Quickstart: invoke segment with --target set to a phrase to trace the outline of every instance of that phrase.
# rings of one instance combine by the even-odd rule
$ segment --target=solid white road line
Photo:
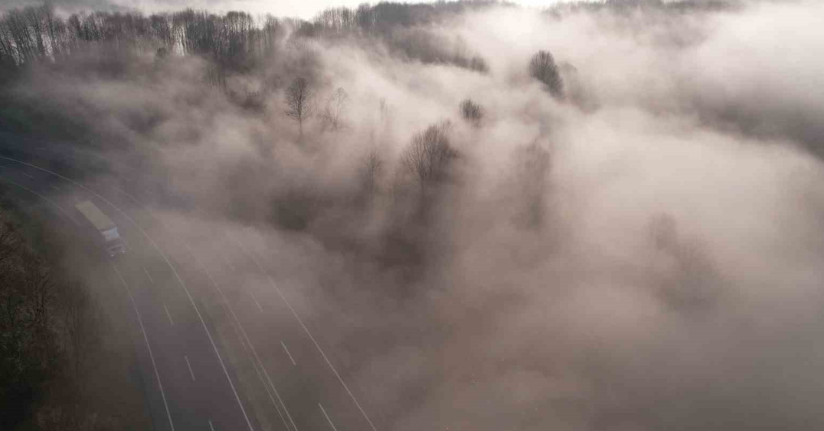
[[[189,291],[176,271],[163,253],[162,255],[172,269],[175,276],[183,288],[201,323],[205,331],[216,356],[233,393],[244,417],[250,431],[254,431],[253,427],[250,420],[247,415],[233,382],[230,377],[228,371],[215,343],[212,335],[208,329],[200,311]]]
[[[184,354],[184,358],[190,373],[191,378],[194,382],[196,380],[194,375],[193,370],[191,366],[187,356],[185,355]]]
[[[128,297],[137,316],[138,320],[144,339],[144,341],[147,347],[161,394],[164,405],[171,430],[174,431],[174,426],[166,399],[162,384],[153,354],[140,313],[132,296],[128,285],[115,265],[112,263],[112,267],[120,279],[127,293]]]
[[[51,185],[51,187],[55,190],[59,192],[61,191],[61,189],[55,185]]]
[[[255,370],[264,386],[271,401],[282,420],[287,431],[291,428],[286,422],[287,417],[295,431],[299,431],[270,377],[258,354],[256,349],[234,311],[220,286],[218,285],[208,270],[194,253],[189,245],[184,242],[183,243],[197,264],[207,276],[223,300],[225,308],[227,307],[233,319],[239,328],[251,350],[256,361]],[[273,391],[283,409],[286,414],[286,419],[272,396]],[[266,385],[260,373],[261,369],[269,385]],[[269,390],[270,386],[272,391]]]
[[[180,284],[194,309],[206,333],[215,354],[239,406],[250,431],[254,431],[252,424],[238,395],[237,391],[214,341],[213,337],[208,328],[204,320],[187,287],[166,255],[155,242],[131,217],[118,207],[104,197],[85,186],[69,178],[44,168],[15,159],[0,155],[0,159],[8,160],[14,162],[40,170],[51,174],[75,185],[87,191],[111,207],[134,225],[158,253],[172,270],[179,284]]]
[[[252,259],[261,272],[267,276],[271,284],[279,296],[287,306],[291,313],[296,319],[303,330],[308,336],[322,356],[324,360],[333,372],[357,407],[369,424],[373,431],[378,431],[355,397],[340,375],[319,345],[312,334],[281,291],[267,271],[262,266],[254,255],[250,253],[240,241],[228,232],[227,235],[236,242],[244,253]]]
[[[282,340],[281,342],[282,346],[293,365],[296,365],[296,363],[292,356],[288,350],[284,342]]]
[[[298,431],[298,429],[273,383],[261,361],[254,346],[246,333],[245,329],[240,322],[222,290],[216,282],[210,273],[203,264],[196,256],[191,248],[186,242],[181,240],[181,241],[198,265],[207,276],[222,298],[224,307],[228,309],[233,318],[235,326],[235,330],[239,330],[242,335],[240,339],[242,345],[246,350],[248,345],[251,350],[258,364],[253,363],[255,370],[271,401],[282,420],[287,431],[290,430],[289,426],[286,421],[278,405],[275,401],[269,388],[271,387],[278,399],[295,431]],[[128,197],[138,205],[146,210],[150,216],[168,231],[171,232],[166,222],[156,216],[147,206],[134,196],[124,190],[118,188],[117,190]],[[261,370],[262,370],[270,386],[267,386],[261,374]],[[226,263],[229,264],[234,271],[235,268],[227,259]],[[158,250],[163,257],[165,258],[164,254]],[[176,271],[172,268],[172,269],[177,277]],[[141,229],[141,232],[148,237]],[[132,223],[136,225],[133,221]],[[179,276],[178,279],[180,281]],[[243,409],[242,404],[241,407]]]
[[[47,202],[54,206],[60,213],[70,220],[76,225],[79,225],[79,223],[72,215],[67,212],[56,203],[50,199],[28,188],[17,183],[2,177],[0,177],[0,181],[2,181],[11,184],[29,192],[43,199]]]
[[[143,267],[144,272],[151,283],[154,284],[154,281],[150,274],[145,267],[144,269]]]
[[[215,430],[212,424],[211,420],[208,421],[208,422],[210,429],[210,431],[215,431]]]
[[[134,220],[113,204],[101,196],[81,184],[61,175],[37,166],[33,165],[14,159],[0,156],[0,158],[7,159],[17,163],[23,164],[34,168],[43,171],[50,173],[82,188],[89,191],[96,196],[108,204],[125,217],[134,225],[138,228],[143,235],[147,238],[152,245],[164,259],[173,271],[177,279],[183,288],[193,305],[206,331],[215,352],[217,355],[220,363],[238,402],[246,420],[250,430],[252,430],[252,427],[244,408],[238,397],[237,393],[231,380],[229,377],[220,355],[217,351],[210,333],[206,328],[201,315],[198,309],[195,305],[185,285],[180,278],[177,272],[168,259],[151,238],[138,226]],[[359,404],[349,389],[343,381],[337,371],[332,365],[327,357],[313,337],[289,303],[285,299],[282,294],[272,280],[271,276],[269,276],[269,280],[276,289],[281,297],[290,309],[290,310],[297,319],[299,323],[318,349],[340,382],[344,387],[349,395],[353,400],[360,411],[369,423],[373,431],[377,431],[374,425]],[[244,336],[251,347],[257,360],[260,364],[260,360],[254,347],[245,332],[244,328],[241,326],[240,328]],[[266,375],[266,377],[272,387],[276,391],[271,381],[265,368],[263,368],[261,362],[261,367]],[[139,204],[144,207],[144,205],[130,194],[124,191],[126,195]],[[293,427],[297,431],[297,428],[287,410],[287,415],[292,423]],[[162,386],[161,389],[168,416],[168,404],[166,406],[165,395],[162,391]],[[257,259],[250,255],[260,269],[262,269]],[[155,372],[160,384],[159,375],[155,366]],[[70,219],[77,224],[77,221],[69,216]],[[214,430],[210,420],[209,422],[210,428]],[[258,237],[261,241],[263,239],[258,232]],[[130,295],[130,299],[134,307],[134,302]],[[282,406],[286,409],[285,404],[281,401]],[[150,215],[154,218],[156,217],[149,211]],[[330,419],[330,425],[335,428]],[[217,287],[216,283],[212,280],[213,284]],[[263,272],[268,276],[268,272],[264,271]],[[122,277],[120,277],[125,285],[125,282]],[[222,291],[218,288],[222,296],[223,295]],[[213,277],[207,273],[210,279]],[[171,423],[171,418],[169,415],[170,425]],[[234,318],[237,322],[237,318],[235,315]],[[63,212],[61,208],[57,208],[62,212]],[[234,311],[230,309],[234,316]],[[223,300],[226,301],[225,295]],[[154,366],[154,359],[152,359],[153,364]],[[172,423],[172,431],[174,429]],[[234,271],[234,266],[231,265]],[[326,420],[329,420],[328,415]],[[324,415],[326,414],[324,410]],[[164,227],[165,223],[163,223]],[[145,338],[145,330],[144,333]],[[148,347],[148,339],[147,342]],[[279,394],[278,397],[280,399]],[[321,409],[323,409],[321,405]],[[279,408],[278,411],[280,413]],[[142,328],[142,321],[141,326]]]
[[[253,292],[250,289],[250,295],[256,304],[260,312],[263,312],[263,309],[258,301],[255,296]]]
[[[163,307],[164,309],[169,321],[171,326],[174,326],[174,323],[170,313],[167,307],[164,302]]]
[[[323,414],[324,415],[334,431],[338,431],[328,415],[323,407],[319,402],[318,405],[320,408]]]
[[[31,179],[33,179],[35,178],[31,175],[24,172],[19,172],[23,175]]]

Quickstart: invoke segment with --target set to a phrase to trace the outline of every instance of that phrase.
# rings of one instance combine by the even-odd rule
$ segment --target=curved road
[[[179,222],[167,226],[141,198],[139,171],[130,169],[129,192],[105,182],[88,183],[75,178],[88,170],[100,171],[100,157],[65,148],[28,143],[25,147],[0,139],[0,185],[12,183],[44,198],[69,219],[80,222],[72,207],[80,200],[92,200],[115,221],[130,251],[112,264],[109,276],[113,287],[119,285],[136,313],[128,318],[132,323],[145,381],[152,382],[147,399],[156,430],[359,430],[377,431],[355,391],[348,383],[314,326],[304,318],[299,305],[303,303],[299,288],[279,286],[276,275],[267,269],[266,260],[251,247],[256,233],[241,229],[213,232],[207,238],[195,223]],[[113,161],[104,168],[123,169]]]

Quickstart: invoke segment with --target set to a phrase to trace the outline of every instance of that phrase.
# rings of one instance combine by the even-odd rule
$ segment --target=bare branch
[[[310,117],[313,113],[314,92],[309,82],[306,78],[300,77],[294,80],[290,86],[286,89],[285,98],[286,109],[284,114],[298,123],[300,131],[301,137],[303,133],[303,122]]]
[[[541,50],[532,57],[529,66],[529,71],[531,76],[544,84],[552,96],[558,98],[563,98],[563,81],[552,54],[548,51]]]
[[[411,144],[404,153],[401,161],[406,170],[416,177],[422,189],[425,189],[428,184],[444,178],[450,161],[458,155],[449,145],[448,133],[451,127],[449,121],[427,127],[425,131],[414,135]]]
[[[345,126],[344,112],[348,103],[349,99],[348,95],[343,88],[338,88],[328,99],[322,115],[323,127],[329,130],[335,131]]]

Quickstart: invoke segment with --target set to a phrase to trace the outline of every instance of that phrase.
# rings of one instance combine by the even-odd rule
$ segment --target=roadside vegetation
[[[112,299],[98,296],[99,292],[68,267],[78,260],[65,257],[64,234],[52,229],[48,221],[31,212],[18,201],[10,199],[7,184],[2,184],[0,190],[0,312],[0,430],[45,430],[94,431],[136,429],[146,429],[148,423],[143,410],[138,373],[130,344],[118,340],[114,332],[124,326],[102,310],[102,304],[112,305]]]
[[[4,103],[0,110],[0,131],[65,140],[101,150],[144,151],[139,148],[156,144],[164,150],[198,145],[206,138],[203,128],[191,123],[164,136],[159,135],[179,112],[208,110],[207,116],[228,115],[272,124],[253,144],[266,146],[266,133],[292,140],[304,159],[334,157],[336,139],[349,143],[359,140],[364,144],[347,156],[349,172],[334,186],[320,184],[320,176],[295,179],[290,168],[266,180],[279,184],[274,191],[250,192],[261,185],[257,174],[278,169],[279,162],[251,161],[223,169],[219,179],[230,191],[245,184],[252,186],[248,193],[229,193],[227,213],[241,222],[266,224],[292,231],[307,232],[331,248],[342,248],[416,279],[425,263],[426,250],[441,245],[426,233],[440,203],[461,182],[461,171],[466,165],[464,124],[479,130],[493,109],[473,95],[455,100],[448,114],[400,135],[392,128],[399,109],[383,96],[377,103],[350,94],[348,81],[332,82],[320,51],[353,48],[392,59],[408,66],[444,67],[483,77],[491,74],[489,64],[463,37],[447,35],[441,29],[468,13],[516,5],[488,0],[412,4],[385,2],[353,8],[328,8],[310,20],[270,17],[257,18],[240,11],[221,15],[192,10],[157,14],[92,12],[60,17],[51,5],[12,10],[0,19],[0,67],[9,81],[0,91]],[[35,90],[36,94],[18,91],[43,78],[90,83],[134,83],[151,91],[168,86],[187,92],[174,98],[175,107],[159,103],[147,107],[121,99],[127,112],[114,126],[108,120],[120,114],[91,102],[59,98],[40,104],[37,99],[63,92],[57,88]],[[564,99],[564,77],[552,54],[542,48],[517,68],[545,91],[547,98]],[[376,216],[377,207],[389,214],[377,235],[365,235],[364,229]],[[362,112],[377,112],[375,123],[364,128]],[[392,155],[388,149],[396,145],[404,147],[400,154]],[[541,183],[549,170],[543,169],[533,181]],[[262,200],[267,206],[262,215],[257,207]],[[179,87],[177,79],[190,80]],[[180,76],[188,70],[195,76]]]
[[[98,153],[129,167],[83,178],[95,188],[120,187],[153,211],[136,222],[181,227],[180,234],[221,250],[224,232],[241,232],[277,283],[303,300],[298,311],[320,329],[345,378],[391,431],[604,428],[701,430],[734,423],[733,429],[824,429],[811,403],[824,393],[818,359],[822,268],[824,246],[818,238],[824,216],[823,105],[810,89],[822,88],[822,62],[808,53],[822,51],[820,26],[809,18],[824,13],[820,2],[613,0],[558,4],[541,12],[494,1],[377,4],[325,9],[310,20],[191,10],[152,14],[96,11],[61,14],[48,5],[11,10],[0,17],[0,128],[9,144],[26,145],[23,136]],[[2,286],[8,318],[0,409],[6,409],[0,429],[51,429],[140,428],[139,402],[120,415],[112,405],[98,411],[107,390],[89,370],[106,362],[128,371],[130,347],[111,342],[115,334],[129,333],[124,299],[113,288],[98,290],[67,269],[60,247],[38,247],[36,238],[60,236],[20,234],[27,226],[6,213]],[[262,326],[279,320],[263,312],[255,317]]]

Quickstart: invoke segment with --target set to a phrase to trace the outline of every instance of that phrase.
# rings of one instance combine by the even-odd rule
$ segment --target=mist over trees
[[[303,123],[314,114],[314,97],[314,92],[309,81],[305,78],[300,77],[295,79],[292,83],[286,90],[285,100],[286,108],[285,114],[298,123],[300,136],[303,135]]]
[[[530,59],[529,67],[530,75],[537,80],[543,83],[552,96],[558,98],[563,97],[563,81],[558,66],[555,62],[554,58],[549,51],[541,50]]]
[[[380,41],[395,54],[426,63],[449,64],[482,73],[489,73],[488,61],[467,47],[464,40],[422,30],[426,26],[443,23],[468,12],[485,10],[494,7],[515,8],[514,4],[493,0],[461,0],[459,1],[415,4],[382,2],[375,5],[363,4],[354,9],[343,7],[326,9],[309,21],[271,16],[256,18],[246,12],[234,11],[221,15],[189,9],[180,12],[146,15],[136,12],[92,12],[74,13],[65,18],[56,13],[51,3],[7,11],[0,19],[0,68],[6,77],[23,65],[43,61],[54,63],[82,53],[84,46],[111,46],[115,51],[132,50],[155,53],[159,58],[170,54],[205,57],[213,63],[209,78],[216,84],[225,86],[227,74],[249,73],[276,57],[284,40],[289,37],[308,39],[341,40],[365,37]],[[564,3],[547,10],[549,14],[571,13],[603,8],[622,10],[641,7],[665,8],[662,2],[644,3],[615,1],[604,3]],[[530,63],[533,76],[545,84],[556,95],[560,81],[551,54],[542,50]],[[677,10],[696,8],[707,9],[729,7],[729,2],[684,2],[666,3],[666,8]]]
[[[393,34],[407,28],[456,15],[465,11],[497,5],[496,0],[470,1],[429,4],[381,3],[374,6],[362,5],[356,9],[332,8],[321,12],[311,21],[269,16],[257,20],[247,13],[234,11],[221,15],[189,9],[181,12],[145,15],[135,12],[94,12],[73,14],[64,19],[56,15],[53,5],[31,6],[6,12],[0,20],[0,67],[7,72],[27,63],[38,61],[58,61],[75,54],[81,45],[109,43],[119,50],[129,48],[154,51],[161,55],[173,54],[203,56],[213,61],[215,69],[213,79],[223,85],[227,73],[251,71],[276,54],[280,42],[289,34],[307,38],[335,38],[361,35],[383,39],[410,57],[429,62],[448,62],[483,73],[489,68],[481,57],[445,51],[441,40],[423,32],[412,38],[408,33]],[[419,44],[427,45],[421,50]]]
[[[824,48],[816,17],[824,8],[813,0],[782,3],[619,1],[559,4],[540,12],[490,0],[415,4],[392,3],[328,9],[307,20],[188,10],[159,14],[89,12],[61,17],[49,6],[13,10],[0,18],[0,65],[3,77],[0,128],[60,138],[53,141],[119,156],[134,164],[139,181],[118,184],[145,188],[157,220],[176,222],[196,239],[214,231],[256,229],[254,247],[263,264],[274,267],[287,292],[305,300],[300,309],[320,328],[370,411],[380,411],[381,429],[407,431],[448,427],[481,430],[520,429],[747,430],[761,427],[802,431],[824,426],[814,402],[824,396],[820,341],[824,203],[822,149],[822,63],[808,54]]]
[[[456,151],[451,148],[448,136],[452,125],[448,122],[438,124],[429,126],[425,130],[414,135],[409,146],[402,157],[402,165],[416,180],[420,188],[424,191],[433,184],[446,179],[448,174],[449,166],[457,156]]]
[[[11,210],[4,195],[0,213],[0,334],[0,428],[11,430],[112,430],[146,425],[139,411],[135,417],[128,407],[134,394],[122,385],[126,376],[110,372],[122,365],[118,353],[108,344],[114,327],[119,327],[120,323],[112,325],[91,290],[78,275],[67,269],[60,235],[40,225],[27,225],[25,229],[9,215],[17,213]],[[101,398],[116,395],[122,404],[114,408],[102,405]],[[107,394],[99,393],[101,379],[109,390]],[[43,223],[36,217],[28,220]]]
[[[461,103],[459,107],[462,117],[473,125],[475,126],[479,126],[481,121],[483,118],[483,108],[479,104],[475,102],[470,99],[464,99]]]
[[[337,131],[341,128],[346,126],[346,111],[349,100],[347,93],[343,88],[340,87],[335,90],[333,94],[329,96],[323,109],[322,116],[323,128],[333,131]]]

